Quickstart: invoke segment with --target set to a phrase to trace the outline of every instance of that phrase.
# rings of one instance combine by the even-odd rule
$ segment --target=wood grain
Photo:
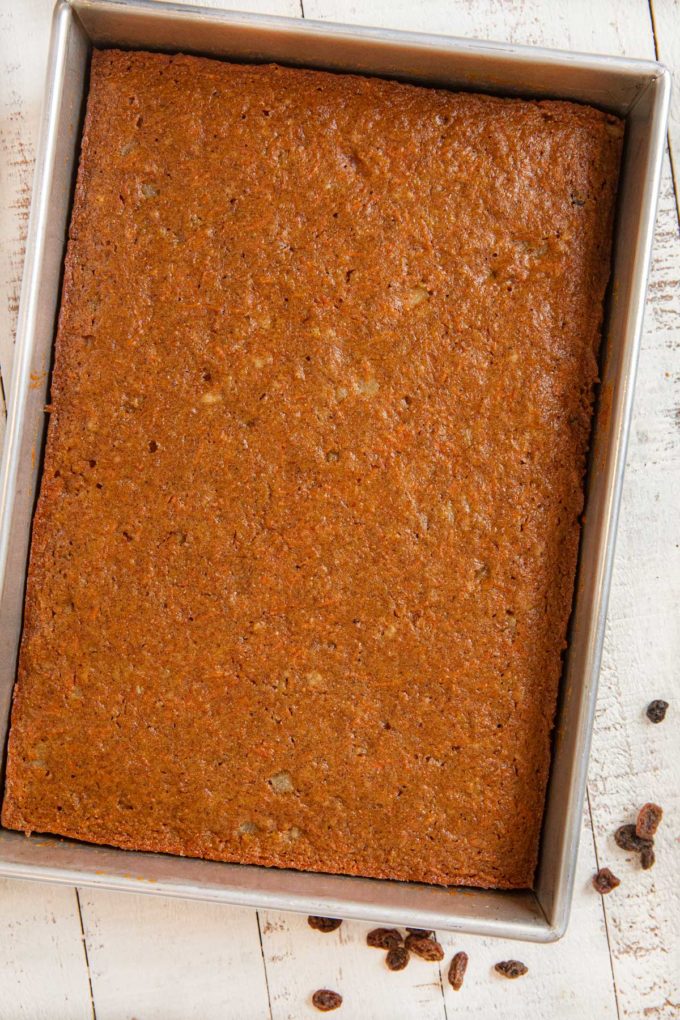
[[[0,1020],[91,1020],[93,1016],[85,954],[75,894],[73,889],[39,883],[0,880]]]
[[[319,1015],[311,1003],[311,994],[321,987],[339,992],[343,997],[342,1020],[390,1020],[395,1017],[416,1017],[420,1020],[445,1020],[440,971],[438,965],[414,959],[402,972],[390,972],[385,965],[385,952],[366,946],[366,934],[374,926],[348,921],[336,932],[324,934],[311,930],[305,917],[280,913],[262,913],[261,926],[270,993],[273,1020],[305,1020]]]
[[[676,204],[680,209],[680,0],[649,0],[653,18],[658,59],[675,71],[669,123],[669,139],[675,189]]]
[[[513,0],[427,0],[418,4],[412,0],[304,0],[305,17],[316,19],[424,31],[471,38],[495,40],[597,53],[625,53],[629,55],[654,57],[654,47],[650,14],[646,0]]]
[[[680,311],[679,303],[680,243],[669,161],[665,164],[630,449],[628,458],[590,771],[589,787],[600,862],[610,865],[622,881],[620,889],[606,900],[615,976],[622,1017],[680,1017],[679,885],[680,759],[678,754],[677,713],[680,702],[679,684],[680,640],[678,609],[680,602]],[[637,809],[648,800],[662,804],[666,814],[657,837],[657,863],[652,871],[641,872],[638,862],[615,847],[612,834],[621,823],[634,821]],[[653,726],[645,717],[645,707],[653,698],[664,698],[673,706],[665,723]]]
[[[80,897],[97,1020],[237,1020],[267,1020],[270,1016],[266,979],[255,911],[146,895],[119,894],[98,890],[81,890]]]
[[[51,5],[44,0],[23,0],[21,6],[6,4],[0,6],[0,170],[0,236],[3,242],[0,246],[0,373],[7,394],[10,376],[31,193],[31,185],[46,66]]]

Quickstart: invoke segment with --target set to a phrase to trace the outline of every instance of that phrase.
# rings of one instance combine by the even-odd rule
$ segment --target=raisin
[[[391,948],[388,952],[386,958],[386,964],[389,970],[394,971],[399,971],[404,969],[408,964],[410,955],[408,950],[402,945]]]
[[[610,869],[605,867],[600,869],[593,878],[593,885],[597,892],[603,895],[608,894],[620,885],[620,879],[613,874]]]
[[[661,807],[653,803],[646,803],[639,811],[636,823],[635,829],[637,837],[646,840],[651,840],[654,836],[663,817],[663,811]]]
[[[627,824],[622,826],[615,832],[614,837],[616,843],[621,849],[636,852],[640,852],[646,847],[651,845],[651,841],[638,836],[636,832],[636,826],[632,824]]]
[[[500,974],[510,979],[514,979],[523,976],[528,972],[528,967],[521,962],[516,960],[510,960],[497,963],[494,969]]]
[[[660,700],[654,700],[647,706],[646,714],[649,720],[653,723],[660,723],[665,719],[666,713],[669,706],[667,702],[659,699]]]
[[[468,963],[468,954],[462,951],[455,954],[450,965],[448,975],[448,979],[452,987],[455,991],[459,991],[463,984],[464,977]]]
[[[400,932],[396,929],[377,928],[369,932],[366,940],[368,946],[387,950],[401,946],[403,943],[403,937]]]
[[[640,862],[643,870],[649,870],[655,864],[655,854],[653,846],[650,845],[643,848],[640,855]]]
[[[343,1000],[341,995],[334,991],[326,989],[320,989],[315,992],[312,997],[312,1003],[317,1010],[324,1012],[332,1011],[339,1008]]]
[[[329,933],[338,929],[342,925],[342,920],[338,919],[330,918],[319,916],[309,916],[307,920],[310,927],[313,929],[323,933]]]
[[[430,962],[437,962],[442,960],[444,956],[444,952],[440,944],[435,940],[428,937],[421,937],[410,933],[405,940],[405,948],[421,958]]]
[[[420,938],[433,938],[435,934],[433,930],[429,930],[416,928],[406,927],[406,931],[410,934],[416,936]]]

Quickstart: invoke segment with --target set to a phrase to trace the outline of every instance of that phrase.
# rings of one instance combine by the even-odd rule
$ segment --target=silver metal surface
[[[611,299],[605,332],[600,404],[596,424],[569,649],[564,674],[535,892],[452,890],[422,885],[225,864],[91,846],[79,842],[0,831],[0,875],[140,891],[337,916],[394,922],[541,941],[558,939],[568,924],[610,579],[670,91],[670,74],[658,64],[396,32],[124,0],[60,0],[55,10],[42,129],[37,159],[0,489],[0,747],[4,746],[19,641],[31,519],[38,484],[55,320],[90,47],[110,45],[202,53],[245,61],[268,61],[390,76],[415,82],[527,96],[556,97],[593,103],[626,117],[626,139],[618,209]]]

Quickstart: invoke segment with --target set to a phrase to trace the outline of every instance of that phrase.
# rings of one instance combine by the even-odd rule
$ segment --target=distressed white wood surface
[[[668,67],[675,70],[669,125],[669,138],[675,186],[676,200],[680,204],[680,0],[650,0],[653,18],[658,59],[665,63]]]
[[[267,1020],[270,1016],[265,970],[259,940],[257,917],[255,911],[153,897],[81,889],[80,897],[97,1020],[118,1020],[129,1015],[142,1020],[238,1020]]]
[[[635,409],[605,647],[589,785],[599,858],[611,864],[626,886],[625,896],[608,896],[606,903],[614,969],[622,1016],[637,1016],[640,1003],[651,1017],[680,1017],[680,950],[678,940],[680,905],[678,837],[680,817],[680,761],[677,723],[680,652],[680,281],[680,244],[670,166],[666,160]],[[647,800],[662,804],[666,816],[657,836],[657,865],[646,874],[615,847],[611,834],[621,823],[634,820],[636,808]],[[674,712],[663,725],[653,726],[643,715],[646,702],[657,697],[670,701]]]
[[[414,30],[583,51],[648,56],[654,52],[649,9],[646,0],[420,0],[303,0],[305,16],[309,18]]]
[[[81,890],[79,902],[74,890],[16,883],[0,883],[0,1020],[94,1016],[106,1020],[302,1018],[317,1015],[308,1002],[312,991],[321,986],[336,988],[346,996],[341,1015],[356,1020],[408,1017],[445,1019],[460,1011],[472,1017],[542,1018],[680,1017],[679,903],[677,892],[680,747],[676,736],[680,653],[680,365],[680,248],[677,212],[668,162],[665,173],[617,556],[589,786],[595,843],[588,813],[585,820],[572,922],[563,942],[543,947],[476,938],[443,936],[448,960],[460,948],[470,953],[465,989],[457,995],[441,981],[439,968],[414,960],[402,974],[388,974],[378,952],[364,947],[365,925],[347,924],[328,937],[311,931],[303,918],[161,899]],[[680,13],[678,0],[652,0],[653,20],[646,0],[306,0],[238,0],[239,8],[309,17],[648,57],[655,55],[680,70]],[[51,0],[0,1],[0,367],[8,380],[33,155],[45,62]],[[666,809],[655,870],[644,874],[615,847],[610,833],[646,799],[658,800]],[[589,886],[597,857],[622,876],[622,886],[604,901]],[[513,984],[493,975],[493,962],[515,955],[530,965],[529,976]],[[653,728],[643,715],[651,697],[664,697],[673,704],[667,723]],[[672,129],[676,171],[680,161],[680,102],[676,102]]]
[[[4,384],[0,391],[0,442],[4,434],[4,403],[11,367],[31,191],[31,181],[47,58],[50,10],[44,0],[22,0],[21,8],[0,2],[0,377]]]
[[[43,884],[0,880],[0,1017],[4,1020],[90,1020],[91,1006],[86,958],[75,894],[71,889]]]

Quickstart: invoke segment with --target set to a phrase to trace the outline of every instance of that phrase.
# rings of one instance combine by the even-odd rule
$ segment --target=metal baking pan
[[[37,160],[0,487],[0,747],[4,746],[19,641],[31,521],[38,486],[55,321],[91,45],[190,52],[242,61],[279,63],[379,75],[425,84],[530,97],[562,98],[591,103],[626,117],[626,138],[616,229],[614,272],[603,344],[602,381],[587,490],[587,502],[569,644],[563,679],[537,878],[534,891],[504,892],[450,889],[408,883],[227,864],[93,846],[51,837],[34,837],[0,829],[0,875],[137,891],[342,917],[384,921],[545,942],[559,938],[566,928],[571,902],[606,611],[670,93],[670,74],[660,64],[431,36],[212,10],[136,0],[60,0],[55,8],[43,120]]]

